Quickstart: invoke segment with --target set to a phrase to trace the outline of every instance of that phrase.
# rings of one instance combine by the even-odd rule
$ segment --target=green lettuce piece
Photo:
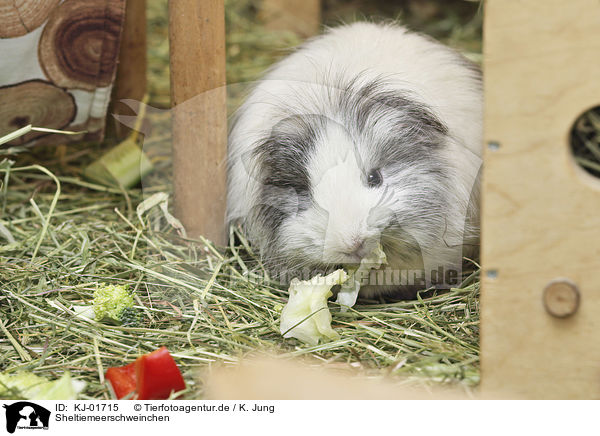
[[[334,285],[341,284],[348,278],[347,273],[340,269],[326,276],[318,275],[309,280],[303,281],[292,279],[289,290],[289,300],[282,310],[280,325],[280,332],[286,338],[294,337],[312,346],[317,345],[320,340],[335,340],[339,338],[338,333],[333,330],[331,326],[332,317],[327,305],[327,300],[332,294],[331,289]]]
[[[78,395],[85,387],[85,382],[72,379],[69,372],[65,372],[61,378],[51,381],[45,378],[29,372],[19,372],[14,374],[8,374],[0,373],[0,398],[14,400],[20,399],[43,400],[70,400],[77,399]]]

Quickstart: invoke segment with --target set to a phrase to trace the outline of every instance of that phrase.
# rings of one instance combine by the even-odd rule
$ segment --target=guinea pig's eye
[[[368,173],[367,178],[367,185],[372,188],[377,187],[381,185],[383,181],[383,178],[381,173],[379,169],[373,169]]]

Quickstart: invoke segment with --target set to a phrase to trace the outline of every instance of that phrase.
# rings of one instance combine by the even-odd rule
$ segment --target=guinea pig
[[[482,135],[482,85],[480,68],[454,50],[399,25],[362,22],[326,30],[325,34],[310,40],[272,67],[256,84],[234,116],[228,143],[228,222],[240,224],[271,275],[284,283],[295,277],[307,279],[315,274],[358,263],[379,243],[388,258],[384,269],[361,288],[360,296],[395,293],[406,296],[419,288],[431,286],[446,287],[459,283],[463,256],[472,254],[478,245],[479,223],[478,209]]]

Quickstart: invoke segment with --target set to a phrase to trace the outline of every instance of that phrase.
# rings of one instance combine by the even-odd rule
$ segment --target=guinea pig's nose
[[[366,253],[365,254],[366,249],[365,244],[366,240],[363,238],[357,237],[352,238],[352,244],[348,248],[345,254],[362,259]]]

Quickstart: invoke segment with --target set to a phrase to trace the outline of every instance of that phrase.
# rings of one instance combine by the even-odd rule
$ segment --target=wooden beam
[[[580,114],[600,103],[600,37],[600,9],[598,0],[487,0],[485,15],[485,141],[482,210],[482,259],[481,340],[482,390],[490,392],[504,391],[523,398],[600,399],[600,181],[587,174],[573,162],[568,141],[573,123]]]
[[[125,20],[121,38],[118,66],[112,97],[112,104],[109,114],[114,114],[130,116],[135,114],[129,106],[120,103],[120,99],[133,99],[141,102],[147,89],[146,20],[146,0],[128,0],[126,4]],[[131,129],[116,121],[109,115],[108,121],[115,126],[116,137],[123,139],[128,135]]]
[[[173,108],[173,172],[176,212],[191,236],[203,235],[217,243],[223,243],[225,239],[224,222],[226,182],[226,151],[227,137],[224,4],[224,0],[169,0],[170,63],[171,67],[171,96]]]

